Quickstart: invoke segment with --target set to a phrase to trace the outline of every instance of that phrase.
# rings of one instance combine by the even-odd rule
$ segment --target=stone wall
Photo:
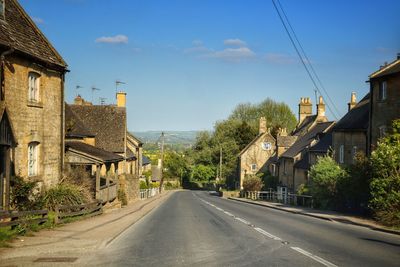
[[[25,178],[28,178],[28,144],[31,142],[38,142],[39,161],[38,164],[38,175],[34,177],[29,177],[30,180],[36,180],[42,182],[46,186],[50,186],[58,182],[61,175],[63,156],[63,135],[62,131],[63,127],[63,79],[60,73],[48,70],[41,66],[30,61],[12,55],[6,58],[7,62],[5,70],[5,102],[15,134],[18,144],[12,159],[14,166],[15,174],[19,175]],[[40,75],[39,103],[30,103],[28,100],[28,75],[31,71]]]
[[[340,161],[340,146],[343,145],[344,149],[344,160],[343,165],[350,165],[354,163],[354,159],[355,153],[353,152],[359,153],[366,154],[367,142],[367,133],[362,131],[356,132],[343,132],[335,131],[333,133],[332,146],[334,153],[334,158],[339,164],[343,164]]]

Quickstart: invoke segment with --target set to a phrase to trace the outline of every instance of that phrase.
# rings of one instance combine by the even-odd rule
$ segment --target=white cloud
[[[44,24],[44,20],[42,18],[38,17],[32,17],[32,20],[37,24]]]
[[[245,41],[238,39],[227,39],[225,40],[224,41],[224,45],[227,46],[233,46],[246,47],[247,45]]]
[[[256,55],[252,50],[247,47],[241,47],[237,48],[226,48],[220,51],[216,51],[208,55],[209,57],[221,59],[226,61],[237,62],[248,59],[254,58]]]
[[[124,35],[115,35],[117,36],[101,37],[96,39],[95,42],[97,43],[101,43],[118,44],[127,44],[128,42],[128,37]]]
[[[277,64],[292,64],[296,62],[296,59],[293,57],[289,55],[278,53],[267,53],[265,56],[266,61]]]

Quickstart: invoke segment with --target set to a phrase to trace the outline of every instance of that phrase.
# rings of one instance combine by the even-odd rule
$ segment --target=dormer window
[[[28,78],[28,96],[29,102],[33,102],[38,103],[39,101],[39,83],[40,75],[34,72],[30,72]]]
[[[385,81],[383,81],[379,83],[379,100],[381,101],[386,100],[387,96],[387,82]]]
[[[6,0],[0,0],[0,19],[4,19],[5,15],[4,17],[5,13],[5,5],[4,1]]]

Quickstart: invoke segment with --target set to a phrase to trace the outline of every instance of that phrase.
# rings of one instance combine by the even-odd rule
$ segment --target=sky
[[[310,97],[315,104],[314,88],[281,23],[271,1],[266,0],[88,0],[20,0],[21,4],[66,61],[70,71],[66,77],[66,101],[71,104],[78,93],[87,100],[98,104],[102,96],[107,104],[115,104],[116,80],[124,82],[117,89],[127,92],[128,129],[132,131],[163,130],[211,130],[216,121],[226,119],[238,103],[257,103],[267,98],[287,103],[297,117],[299,97]],[[331,0],[280,0],[283,7],[311,63],[339,112],[338,119],[346,113],[351,91],[356,92],[359,100],[369,91],[368,76],[386,62],[392,62],[400,51],[400,0]],[[328,109],[327,116],[332,120],[336,119]],[[92,87],[100,89],[92,91]]]

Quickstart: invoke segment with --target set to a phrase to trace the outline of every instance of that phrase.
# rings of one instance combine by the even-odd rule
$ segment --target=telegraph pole
[[[160,194],[162,192],[163,178],[163,169],[164,161],[163,163],[164,157],[164,143],[165,135],[163,131],[161,134],[161,145],[160,156],[161,160],[160,173],[160,186],[159,190]]]

